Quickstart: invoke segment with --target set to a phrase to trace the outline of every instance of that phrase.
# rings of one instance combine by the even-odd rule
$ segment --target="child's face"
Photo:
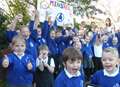
[[[110,22],[110,19],[108,17],[105,22],[107,24],[111,23]]]
[[[64,65],[66,69],[71,75],[75,75],[80,69],[81,64],[81,60],[77,60],[73,61],[71,60],[67,60],[65,64]]]
[[[42,33],[40,28],[37,28],[37,32],[38,36],[41,36]]]
[[[61,37],[62,35],[62,33],[61,32],[57,32],[56,35],[56,37]]]
[[[43,58],[44,59],[48,57],[48,50],[41,50],[40,53],[39,57],[40,55],[41,57],[39,58]]]
[[[73,42],[79,42],[79,37],[75,37],[77,36],[73,37]]]
[[[117,64],[118,66],[119,62],[118,58],[116,58],[113,54],[109,53],[107,53],[103,52],[102,63],[105,70],[109,72],[113,72],[115,69]]]
[[[84,36],[84,29],[80,29],[77,33],[77,34],[79,37],[80,38]]]
[[[115,45],[119,42],[118,41],[117,37],[114,37],[112,41],[113,45]]]
[[[88,35],[90,39],[90,41],[93,37],[93,32],[89,32]]]
[[[75,48],[80,50],[81,48],[81,43],[82,42],[78,41],[74,43],[73,46]]]
[[[18,41],[20,42],[16,42],[13,46],[13,51],[17,53],[19,55],[23,54],[25,50],[26,46],[25,47],[25,43]]]
[[[57,37],[56,36],[56,35],[55,31],[51,31],[50,33],[50,37],[53,38]]]
[[[23,29],[22,27],[21,32],[24,38],[25,37],[26,38],[30,36],[30,32],[28,28],[26,27],[24,28]]]
[[[90,41],[90,37],[88,36],[87,35],[85,39],[86,43],[89,43]]]

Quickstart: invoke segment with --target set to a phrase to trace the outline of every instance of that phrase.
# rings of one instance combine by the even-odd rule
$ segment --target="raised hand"
[[[31,62],[29,60],[27,66],[28,70],[32,70],[33,67]]]
[[[46,63],[44,62],[43,62],[43,65],[46,67],[50,66]]]
[[[9,66],[9,61],[7,56],[5,55],[4,59],[3,60],[2,65],[5,69],[6,68]]]

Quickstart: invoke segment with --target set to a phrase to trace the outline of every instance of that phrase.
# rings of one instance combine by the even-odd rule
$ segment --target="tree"
[[[100,9],[97,8],[93,5],[91,5],[92,2],[96,2],[99,0],[67,0],[65,1],[69,2],[69,4],[73,6],[74,14],[79,15],[81,15],[81,17],[86,16],[88,17],[92,15],[96,14],[96,12],[103,13]]]
[[[7,15],[4,14],[4,11],[1,7],[0,10],[0,39],[1,37],[0,42],[1,45],[0,46],[0,51],[4,48],[6,47],[7,43],[6,38],[3,36],[5,36],[4,33],[7,28],[6,25],[7,27],[7,21],[6,20],[8,19]]]
[[[11,20],[18,14],[22,14],[23,16],[24,14],[23,19],[22,23],[17,24],[17,26],[21,25],[22,24],[26,25],[30,19],[30,17],[28,11],[28,3],[24,2],[24,0],[8,0],[10,1],[6,0],[7,6],[8,4],[9,10],[8,16],[11,22]]]

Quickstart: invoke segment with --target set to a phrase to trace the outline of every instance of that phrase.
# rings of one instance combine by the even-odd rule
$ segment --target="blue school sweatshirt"
[[[58,53],[58,47],[56,42],[55,39],[51,39],[50,37],[48,38],[47,39],[47,44],[51,55],[57,55]]]
[[[7,55],[9,60],[9,65],[7,75],[7,83],[13,85],[32,85],[33,77],[33,73],[35,70],[35,60],[33,60],[32,56],[27,54],[26,54],[21,58],[23,59],[19,59],[16,54],[12,53],[11,53]],[[27,65],[29,61],[31,62],[33,67],[32,70],[28,70],[27,67]]]
[[[81,74],[80,76],[76,77],[69,78],[65,73],[64,69],[58,76],[55,81],[55,87],[83,87],[83,75]]]
[[[10,43],[12,42],[13,37],[17,35],[18,33],[15,31],[7,31],[5,32],[7,41]]]
[[[93,76],[91,80],[91,83],[98,86],[103,87],[120,87],[120,73],[113,77],[111,77],[105,76],[103,70],[100,70],[96,72]]]
[[[36,59],[38,55],[37,46],[34,40],[30,37],[24,41],[26,41],[26,48],[25,53],[32,55],[35,60],[36,60]]]
[[[66,48],[66,45],[64,41],[64,37],[62,36],[60,37],[55,38],[55,42],[57,43],[58,50],[58,54],[61,55],[62,55],[63,50]]]
[[[50,33],[51,26],[48,24],[48,21],[44,21],[44,23],[42,25],[42,37],[46,39],[51,35],[49,35]]]

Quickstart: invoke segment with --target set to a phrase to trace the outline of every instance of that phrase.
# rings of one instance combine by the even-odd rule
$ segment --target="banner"
[[[53,0],[38,0],[38,3],[37,8],[39,12],[40,22],[44,22],[45,21],[46,13],[47,11],[48,15],[49,16],[50,16],[53,22],[54,21],[56,20],[57,21],[57,25],[59,26],[63,26],[65,24],[70,25],[74,25],[73,16],[73,10],[72,6],[66,4],[62,2],[60,2]]]

